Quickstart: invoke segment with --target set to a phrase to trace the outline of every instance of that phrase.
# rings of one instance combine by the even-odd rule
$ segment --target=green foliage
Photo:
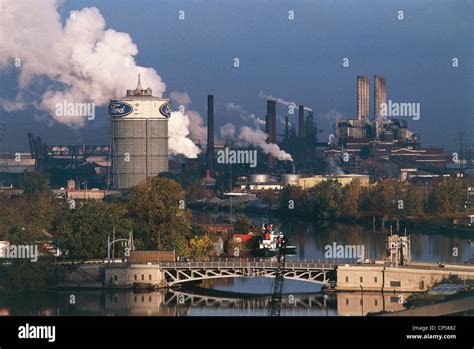
[[[391,181],[382,181],[364,191],[361,200],[361,205],[362,209],[371,212],[380,214],[386,217],[391,218],[395,217],[397,210],[397,206],[398,198],[396,194],[394,183]]]
[[[39,240],[44,240],[45,234],[53,227],[53,223],[59,211],[59,206],[54,198],[53,200],[47,193],[36,193],[9,198],[5,197],[0,198],[0,240],[7,240],[14,244],[20,244],[33,243]]]
[[[459,214],[463,210],[465,190],[460,179],[450,177],[444,179],[438,186],[428,187],[407,182],[397,182],[389,180],[381,181],[367,188],[362,187],[357,179],[343,187],[335,179],[322,182],[312,188],[304,189],[292,186],[288,186],[282,189],[279,194],[279,201],[280,213],[287,215],[310,216],[318,220],[331,220],[341,217],[355,217],[362,212],[377,215],[381,215],[389,219],[416,217],[422,217],[427,214],[447,216]]]
[[[206,234],[207,235],[192,237],[189,241],[188,246],[189,251],[188,255],[192,257],[196,260],[207,260],[213,253],[213,247],[212,242],[210,236]]]
[[[23,174],[20,186],[26,194],[49,192],[49,178],[45,175],[41,173],[35,172],[27,172]]]
[[[341,193],[342,198],[341,207],[341,215],[347,217],[355,217],[359,210],[359,202],[363,191],[363,187],[361,186],[360,181],[356,179],[349,184],[343,187]]]
[[[331,180],[324,181],[309,189],[310,203],[313,210],[313,217],[317,220],[337,219],[340,215],[340,207],[342,200],[342,185],[338,181],[330,179]]]
[[[445,179],[437,186],[432,189],[428,197],[427,210],[431,213],[439,215],[444,215],[453,214],[459,211],[463,205],[464,199],[463,188],[461,180],[457,178],[450,177]]]
[[[52,274],[53,268],[53,257],[49,256],[43,256],[38,258],[38,262],[32,262],[29,260],[13,260],[11,265],[7,265],[0,267],[1,285],[3,291],[10,292],[18,292],[36,290],[42,290],[48,288],[48,282]]]
[[[185,244],[186,237],[191,228],[191,216],[187,210],[180,208],[180,200],[184,200],[184,193],[180,185],[174,180],[167,178],[159,178],[152,177],[130,189],[129,198],[128,209],[133,220],[136,234],[136,237],[142,241],[145,248],[162,250],[171,249],[178,249]]]
[[[99,201],[89,200],[76,205],[76,209],[71,209],[66,204],[63,210],[56,229],[56,237],[60,247],[68,249],[70,258],[79,259],[90,259],[105,258],[107,255],[107,237],[110,232],[111,236],[115,226],[115,238],[127,238],[132,225],[131,220],[127,218],[127,211],[124,205],[119,203],[109,204]],[[115,244],[116,252],[119,245]]]

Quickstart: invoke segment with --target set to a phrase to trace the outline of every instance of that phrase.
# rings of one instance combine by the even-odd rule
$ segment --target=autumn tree
[[[324,181],[309,189],[310,202],[313,212],[313,217],[317,220],[332,220],[338,218],[341,212],[342,190],[342,184],[336,180],[329,179],[329,180]]]
[[[346,185],[342,188],[342,193],[341,212],[342,216],[349,217],[354,217],[357,215],[359,208],[359,202],[363,189],[361,185],[359,180],[355,179],[350,183]]]
[[[129,195],[128,209],[133,220],[136,234],[135,236],[143,242],[143,246],[147,249],[168,250],[179,250],[186,242],[186,237],[189,233],[191,229],[191,214],[185,209],[184,200],[184,193],[180,185],[174,179],[164,178],[149,177],[148,179],[131,188]]]
[[[68,205],[64,206],[62,213],[56,228],[56,238],[60,247],[67,249],[69,252],[69,257],[76,259],[88,259],[105,258],[107,255],[107,237],[115,230],[115,238],[128,238],[130,230],[132,227],[131,220],[127,218],[128,214],[125,205],[120,203],[107,204],[101,201],[87,200],[88,201],[76,203],[75,209],[71,209]]]

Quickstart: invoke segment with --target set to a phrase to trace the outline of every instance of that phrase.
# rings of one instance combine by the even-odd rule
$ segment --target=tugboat
[[[263,224],[262,226],[261,233],[256,237],[257,241],[254,253],[256,256],[265,257],[270,257],[275,256],[279,254],[281,248],[285,248],[285,254],[289,255],[296,254],[296,246],[290,244],[289,239],[281,232],[275,231],[272,224]]]

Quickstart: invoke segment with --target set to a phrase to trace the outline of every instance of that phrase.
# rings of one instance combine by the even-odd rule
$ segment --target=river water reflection
[[[0,296],[0,315],[105,315],[180,316],[267,316],[270,297],[272,280],[267,278],[229,278],[203,281],[199,288],[184,286],[178,290],[168,292],[164,291],[148,293],[89,291],[64,291],[4,296]],[[351,292],[326,295],[320,293],[321,286],[317,284],[286,279],[284,286],[284,295],[281,316],[357,316],[384,311],[398,311],[404,309],[404,302],[409,294],[391,294]],[[279,225],[297,247],[297,254],[289,259],[324,259],[325,245],[338,244],[364,245],[367,259],[383,259],[385,255],[385,238],[390,231],[354,224],[334,224],[330,226],[322,226],[314,223],[297,220],[284,220],[272,219],[272,223]],[[411,250],[413,259],[419,261],[438,261],[462,263],[472,256],[472,244],[468,237],[452,235],[448,232],[441,234],[426,233],[419,231],[407,231],[411,236]],[[69,302],[71,293],[77,297],[74,305]],[[250,217],[257,223],[261,223],[261,217]],[[209,215],[203,219],[210,220]]]

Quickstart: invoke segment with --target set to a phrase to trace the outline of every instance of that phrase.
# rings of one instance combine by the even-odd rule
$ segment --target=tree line
[[[10,197],[0,193],[0,240],[8,241],[12,244],[39,244],[43,241],[53,240],[62,248],[68,251],[67,259],[88,259],[105,258],[107,254],[107,236],[115,229],[115,238],[128,238],[130,230],[133,229],[135,248],[141,250],[175,250],[178,255],[185,255],[200,259],[208,258],[213,252],[212,242],[205,227],[192,223],[191,213],[185,207],[184,200],[185,194],[179,183],[172,179],[152,177],[130,189],[127,199],[119,200],[100,201],[90,200],[78,201],[73,205],[64,200],[59,200],[50,192],[47,177],[38,173],[25,175],[24,182],[24,194]],[[7,268],[1,267],[0,273],[7,280],[17,283],[18,288],[28,287],[31,274],[44,281],[40,276],[40,270],[47,271],[43,263],[53,259],[45,252],[39,263],[33,263],[23,260],[13,261]],[[116,247],[116,257],[123,255],[123,249]],[[39,282],[33,282],[37,288]]]
[[[363,213],[367,215],[382,216],[389,219],[399,219],[418,218],[434,216],[449,217],[460,213],[466,209],[465,190],[460,178],[446,177],[437,186],[431,187],[411,183],[388,180],[384,180],[368,187],[362,186],[358,180],[353,180],[350,184],[343,186],[339,181],[331,179],[320,183],[313,187],[306,189],[295,186],[288,186],[281,190],[278,197],[280,214],[312,217],[316,220],[332,220],[340,218],[355,218]]]

